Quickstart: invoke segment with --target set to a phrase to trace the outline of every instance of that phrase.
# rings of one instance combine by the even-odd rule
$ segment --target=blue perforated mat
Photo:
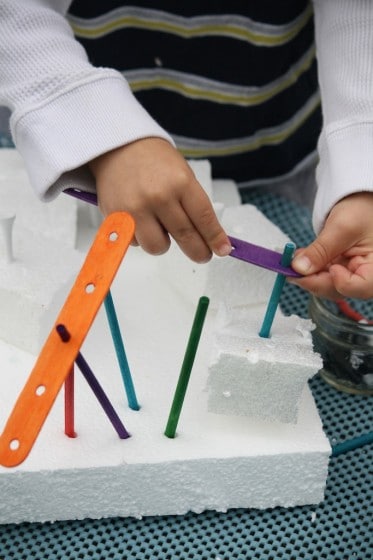
[[[0,560],[149,560],[153,559],[172,560],[244,560],[248,559],[269,560],[369,560],[373,558],[373,519],[372,497],[373,493],[372,448],[371,444],[331,458],[325,500],[320,505],[266,510],[232,510],[225,513],[207,512],[182,516],[148,517],[141,520],[125,518],[0,526]],[[371,431],[373,426],[373,398],[338,393],[316,376],[310,384],[323,421],[325,431],[333,445]],[[254,203],[274,222],[282,228],[299,246],[307,244],[312,238],[309,212],[282,198],[264,196],[254,192],[247,201]],[[302,316],[307,316],[308,298],[300,289],[287,284],[282,296],[282,307],[285,313],[297,313]]]

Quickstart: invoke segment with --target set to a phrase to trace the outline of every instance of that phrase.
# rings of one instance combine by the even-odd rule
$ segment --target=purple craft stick
[[[79,352],[75,360],[76,363],[95,395],[120,438],[125,439],[130,437],[130,435],[125,428],[107,396],[81,353]],[[65,325],[59,324],[55,327],[63,342],[68,342],[70,338],[70,334]]]
[[[97,206],[98,205],[97,196],[95,193],[92,193],[75,188],[68,188],[63,191],[63,192],[83,201],[90,203]]]
[[[285,266],[281,265],[282,254],[272,250],[241,240],[228,236],[233,248],[230,254],[230,256],[243,260],[249,263],[254,264],[286,276],[297,277],[302,276],[294,270],[291,266]]]
[[[79,352],[75,361],[95,395],[120,438],[125,439],[130,437],[130,435],[125,428],[107,396],[89,366],[80,352]]]
[[[285,266],[281,265],[282,253],[277,252],[233,237],[228,235],[233,248],[230,254],[231,257],[234,257],[244,261],[273,271],[290,277],[301,277],[302,275],[298,273],[290,266]],[[84,191],[74,188],[68,188],[63,192],[83,201],[96,205],[98,204],[97,198],[96,194]]]

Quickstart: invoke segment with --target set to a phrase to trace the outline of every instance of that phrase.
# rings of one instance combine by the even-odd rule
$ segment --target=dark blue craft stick
[[[95,395],[120,438],[123,439],[130,437],[130,435],[125,428],[107,396],[87,363],[80,352],[79,352],[75,360],[76,363]],[[64,342],[68,342],[70,338],[70,334],[64,324],[58,324],[56,329],[61,338]]]
[[[128,404],[131,409],[136,410],[140,409],[137,399],[135,390],[128,362],[122,338],[111,292],[109,291],[104,301],[105,308],[110,329],[123,381],[127,397]]]
[[[277,275],[269,301],[261,328],[259,332],[259,337],[269,338],[271,328],[280,299],[282,291],[286,278],[283,274],[277,274]],[[289,266],[292,259],[295,247],[294,243],[287,243],[285,246],[281,261],[281,266]]]

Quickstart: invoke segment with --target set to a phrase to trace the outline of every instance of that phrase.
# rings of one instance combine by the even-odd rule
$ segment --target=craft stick
[[[87,192],[80,189],[75,188],[71,187],[64,190],[63,192],[73,197],[83,201],[97,206],[98,202],[97,195],[94,193]]]
[[[86,361],[80,352],[78,352],[75,361],[79,368],[95,395],[120,438],[123,439],[130,437],[124,426],[103,389]],[[65,325],[61,324],[57,324],[56,329],[64,343],[68,343],[71,337]]]
[[[347,452],[353,450],[360,448],[368,444],[373,444],[373,432],[369,432],[356,437],[338,444],[332,446],[332,456],[335,457]]]
[[[75,426],[74,403],[74,366],[72,366],[70,372],[65,381],[64,386],[64,400],[65,422],[65,433],[68,437],[72,438],[76,438],[77,434],[75,431]]]
[[[118,435],[122,439],[130,438],[130,436],[116,412],[107,396],[85,360],[80,352],[79,352],[76,358],[76,363],[101,405],[108,418],[112,424]]]
[[[134,222],[131,216],[124,212],[117,212],[109,215],[100,227],[83,265],[67,298],[58,316],[56,324],[68,324],[71,332],[71,340],[67,346],[63,343],[54,326],[42,349],[31,373],[7,421],[0,438],[0,464],[7,467],[13,467],[24,461],[31,449],[69,372],[77,354],[99,309],[105,298],[118,268],[134,235]]]
[[[209,303],[209,299],[203,295],[199,300],[187,346],[172,404],[164,434],[170,438],[174,438],[181,411],[190,377],[202,330]]]
[[[109,291],[105,299],[104,303],[107,317],[114,345],[126,393],[129,407],[133,410],[139,410],[140,408],[138,403],[134,386],[129,366],[117,317],[111,292]]]
[[[260,337],[269,338],[271,328],[275,315],[280,299],[283,287],[287,278],[282,274],[277,274],[273,289],[270,297],[262,325],[259,334]],[[292,259],[295,247],[294,243],[286,243],[281,260],[281,266],[289,266]]]

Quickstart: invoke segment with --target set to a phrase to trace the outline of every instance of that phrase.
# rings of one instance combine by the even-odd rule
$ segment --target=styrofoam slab
[[[190,510],[198,512],[208,509],[224,510],[239,507],[262,508],[317,503],[323,499],[330,450],[310,391],[306,388],[302,398],[298,423],[294,425],[257,421],[247,418],[218,415],[207,412],[206,384],[215,316],[214,311],[208,312],[175,440],[167,438],[163,434],[196,308],[169,289],[157,273],[156,257],[147,256],[140,248],[130,248],[114,283],[112,291],[141,408],[137,413],[128,408],[105,315],[102,309],[81,351],[104,387],[132,436],[129,440],[119,440],[84,380],[77,371],[76,402],[76,428],[79,438],[69,439],[63,433],[63,411],[62,394],[57,400],[28,459],[15,469],[0,468],[0,523],[41,521],[90,517],[183,514]],[[0,429],[4,423],[18,394],[31,370],[36,357],[0,342],[0,358],[3,372],[0,378]],[[196,305],[201,294],[196,294]]]

